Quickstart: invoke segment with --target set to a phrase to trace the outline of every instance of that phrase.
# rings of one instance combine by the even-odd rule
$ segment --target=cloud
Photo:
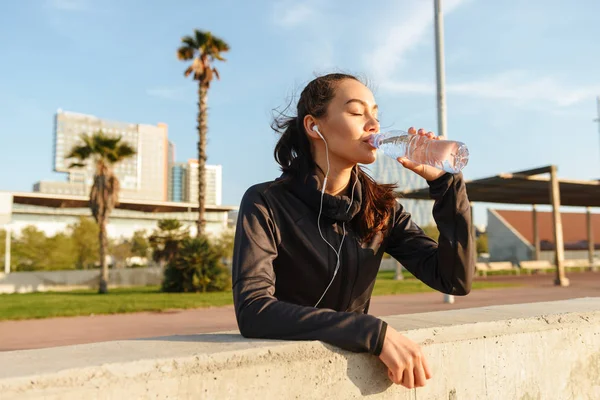
[[[365,56],[365,64],[377,80],[388,79],[403,64],[407,54],[424,41],[427,37],[432,36],[434,16],[433,1],[418,1],[402,5],[402,12],[390,12],[396,19],[398,15],[402,15],[401,21],[393,20],[392,26],[381,30],[377,35],[381,39],[379,45]],[[470,0],[449,0],[444,2],[443,10],[445,16]]]
[[[497,100],[504,100],[513,102],[517,105],[524,105],[535,102],[549,103],[559,107],[566,107],[594,97],[600,90],[600,85],[580,87],[566,84],[551,76],[541,76],[532,72],[517,70],[509,70],[484,78],[463,82],[446,84],[446,93],[478,98]],[[436,89],[434,83],[419,83],[388,80],[381,85],[382,90],[393,93],[418,94],[424,94],[429,95],[434,94]]]
[[[302,24],[303,22],[310,21],[311,17],[315,14],[315,8],[307,2],[295,2],[283,1],[274,5],[273,10],[273,23],[278,26],[289,28],[295,27]]]
[[[600,86],[577,87],[566,85],[551,76],[541,77],[521,71],[508,71],[484,80],[449,85],[448,90],[453,93],[485,98],[510,100],[522,103],[541,101],[549,102],[561,107],[573,105],[593,96],[600,91]]]
[[[66,11],[84,11],[89,10],[90,7],[89,0],[47,0],[45,5],[49,8],[57,10]]]

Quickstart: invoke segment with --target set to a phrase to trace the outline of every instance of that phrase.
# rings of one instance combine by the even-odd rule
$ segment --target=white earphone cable
[[[322,300],[332,284],[338,272],[340,264],[340,254],[346,236],[345,221],[342,225],[343,229],[343,235],[338,250],[336,251],[335,247],[330,244],[325,238],[321,230],[320,223],[320,219],[322,214],[323,200],[327,182],[328,175],[330,171],[330,165],[328,153],[328,144],[324,137],[322,136],[317,127],[315,127],[315,130],[324,141],[326,148],[326,152],[327,168],[321,191],[320,207],[317,222],[318,229],[321,237],[325,243],[330,246],[336,255],[336,264],[333,276],[330,282],[314,307],[316,308]],[[346,212],[348,212],[352,206],[354,194],[354,189],[358,180],[358,176],[356,176],[354,184],[352,188],[351,200],[347,209]]]

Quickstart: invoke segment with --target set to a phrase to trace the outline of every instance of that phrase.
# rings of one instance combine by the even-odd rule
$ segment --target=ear
[[[316,125],[318,125],[317,121],[311,115],[307,115],[304,117],[303,124],[304,128],[309,137],[315,139],[322,140],[318,133],[312,128]]]

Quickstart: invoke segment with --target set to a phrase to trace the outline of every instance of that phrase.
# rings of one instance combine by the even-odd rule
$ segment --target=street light
[[[447,130],[445,88],[444,54],[443,19],[442,0],[434,0],[434,26],[435,32],[436,66],[437,98],[437,112],[438,134],[448,139]],[[454,304],[454,296],[446,294],[444,296],[444,303]]]
[[[597,115],[598,117],[593,121],[598,123],[599,131],[599,137],[600,135],[600,96],[597,96]]]

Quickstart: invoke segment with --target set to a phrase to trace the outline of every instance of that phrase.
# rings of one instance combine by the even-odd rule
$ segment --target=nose
[[[365,131],[372,133],[375,133],[379,131],[380,129],[380,125],[378,121],[373,117],[371,117],[367,123],[365,127]]]

